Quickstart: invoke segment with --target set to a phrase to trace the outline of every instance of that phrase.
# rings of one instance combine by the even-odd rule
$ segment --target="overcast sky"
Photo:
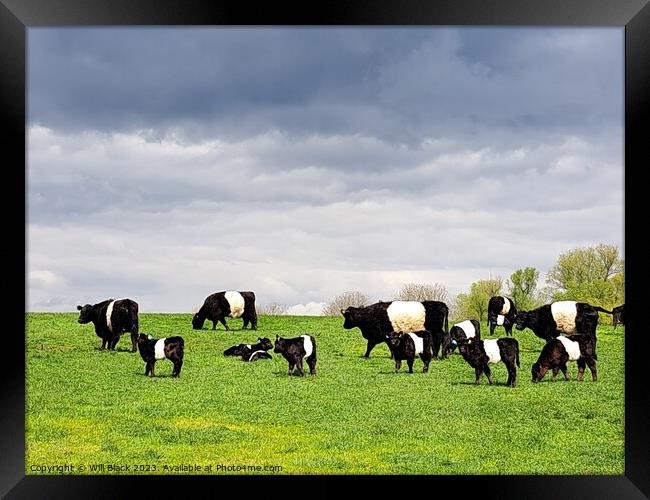
[[[28,306],[30,311],[74,311],[76,305],[121,297],[136,299],[142,312],[189,312],[198,308],[209,293],[228,289],[256,291],[258,305],[280,302],[296,313],[316,313],[333,295],[359,289],[375,300],[390,300],[405,282],[440,282],[453,294],[467,289],[472,281],[533,265],[544,274],[562,251],[603,242],[623,247],[623,28],[380,28],[249,28],[28,28]]]

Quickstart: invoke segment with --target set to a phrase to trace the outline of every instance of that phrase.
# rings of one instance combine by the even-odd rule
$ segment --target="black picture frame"
[[[185,492],[188,485],[207,486],[207,481],[220,481],[225,486],[234,486],[243,478],[228,476],[25,476],[25,338],[25,317],[18,314],[21,307],[26,311],[26,240],[27,196],[22,211],[10,195],[15,191],[26,193],[26,28],[41,26],[158,25],[410,25],[577,26],[618,26],[625,29],[625,221],[635,221],[638,214],[641,224],[625,234],[627,335],[625,345],[626,400],[625,425],[625,474],[621,476],[423,476],[416,477],[356,476],[330,476],[317,478],[321,483],[338,482],[337,490],[351,481],[362,481],[373,489],[389,486],[401,488],[423,487],[433,495],[451,491],[497,498],[648,498],[650,494],[650,419],[647,412],[648,392],[644,384],[646,332],[639,330],[640,292],[644,274],[641,245],[635,245],[632,238],[645,232],[641,175],[648,164],[647,153],[650,87],[650,0],[448,0],[444,1],[416,0],[387,1],[383,0],[304,2],[292,5],[270,2],[255,4],[230,0],[212,2],[191,0],[0,0],[0,100],[5,133],[3,138],[5,194],[3,199],[5,219],[4,274],[9,276],[5,283],[3,353],[4,375],[0,391],[0,431],[3,435],[0,456],[0,496],[15,498],[125,497],[135,494],[134,486],[155,488],[152,493],[170,495]],[[297,482],[300,493],[309,494],[304,488],[314,477],[264,477],[245,477],[246,482],[269,490],[281,482]]]

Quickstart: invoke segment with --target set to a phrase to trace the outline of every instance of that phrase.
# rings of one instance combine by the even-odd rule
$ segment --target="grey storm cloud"
[[[144,311],[192,311],[208,293],[225,289],[254,289],[261,304],[273,302],[295,305],[293,311],[312,311],[335,294],[358,289],[377,299],[388,299],[406,281],[440,281],[455,294],[489,273],[505,276],[524,265],[547,271],[561,251],[602,242],[623,245],[623,37],[622,29],[287,28],[30,28],[28,32],[28,305],[35,310],[74,310],[75,305],[114,296],[134,296]]]
[[[240,138],[274,129],[294,135],[319,135],[356,134],[379,138],[383,141],[416,144],[424,137],[459,129],[474,133],[479,127],[534,128],[579,131],[620,121],[623,92],[623,70],[611,71],[622,58],[622,29],[464,29],[332,28],[272,29],[196,28],[186,29],[98,28],[29,29],[29,121],[64,130],[123,130],[152,129],[156,135],[181,130],[186,141],[215,136]]]

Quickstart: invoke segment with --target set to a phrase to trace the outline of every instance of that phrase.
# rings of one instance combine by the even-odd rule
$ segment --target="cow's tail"
[[[593,306],[596,311],[600,311],[609,314],[613,314],[613,312],[611,311],[609,311],[599,306]]]
[[[519,349],[517,344],[516,355],[516,364],[518,368],[522,368],[520,366],[519,353]]]
[[[444,330],[445,336],[447,336],[449,332],[448,325],[448,319],[449,309],[447,308],[445,315]]]

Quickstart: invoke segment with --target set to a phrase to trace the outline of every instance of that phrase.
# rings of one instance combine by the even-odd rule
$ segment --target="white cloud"
[[[296,304],[287,308],[286,313],[287,315],[306,316],[317,316],[322,315],[324,303],[310,302],[306,304]]]

